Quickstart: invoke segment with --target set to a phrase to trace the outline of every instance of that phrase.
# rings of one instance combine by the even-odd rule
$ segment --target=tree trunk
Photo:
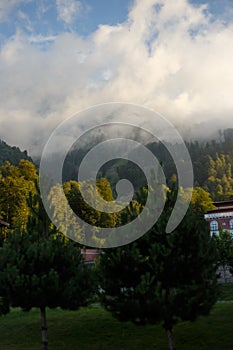
[[[169,350],[176,350],[174,341],[172,331],[171,329],[166,329],[167,337],[168,338]]]
[[[45,307],[41,307],[40,309],[41,313],[41,346],[42,350],[47,350],[48,348],[47,331],[46,314],[46,309]]]

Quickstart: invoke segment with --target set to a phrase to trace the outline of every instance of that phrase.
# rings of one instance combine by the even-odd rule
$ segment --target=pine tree
[[[232,274],[233,272],[233,237],[231,233],[227,231],[220,230],[220,231],[219,235],[214,237],[216,243],[217,255],[217,262],[219,267],[222,267],[224,276],[224,280],[226,283],[226,271],[228,266],[230,266],[230,270]]]
[[[193,321],[200,315],[207,315],[215,302],[216,298],[215,248],[213,240],[209,235],[205,222],[193,213],[191,208],[177,229],[171,234],[165,234],[166,223],[174,203],[172,198],[175,193],[171,193],[164,212],[159,220],[150,231],[140,239],[129,245],[104,251],[100,258],[98,266],[100,284],[102,289],[101,298],[102,304],[116,317],[122,321],[131,321],[137,324],[154,324],[162,321],[168,337],[170,350],[175,349],[172,333],[174,324],[180,319]]]
[[[84,265],[81,253],[74,243],[68,241],[62,236],[50,236],[45,239],[36,232],[24,232],[11,234],[8,239],[3,245],[0,251],[0,295],[10,301],[12,307],[20,307],[27,312],[33,307],[39,308],[41,313],[42,335],[42,349],[46,350],[48,342],[47,337],[46,312],[46,307],[53,308],[60,307],[66,309],[76,310],[81,306],[87,305],[89,301],[94,287],[91,269]]]
[[[92,269],[84,264],[80,249],[77,244],[69,240],[58,232],[51,223],[43,206],[39,193],[30,197],[28,203],[31,209],[31,213],[26,230],[22,232],[16,231],[10,234],[0,250],[0,296],[8,300],[13,307],[20,307],[27,312],[33,307],[39,308],[41,313],[41,326],[42,350],[47,350],[48,346],[47,336],[46,307],[53,308],[60,307],[66,309],[76,310],[80,307],[88,304],[95,289],[95,281]]]

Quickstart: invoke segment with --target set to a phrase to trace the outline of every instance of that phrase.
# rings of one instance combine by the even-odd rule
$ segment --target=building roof
[[[86,263],[94,263],[94,262],[99,256],[101,251],[99,250],[101,249],[97,249],[89,248],[88,249],[84,248],[85,249],[81,249],[81,253],[83,256],[85,264]]]
[[[213,205],[217,208],[213,209],[212,209],[207,212],[208,214],[213,213],[222,212],[233,211],[233,201],[223,201],[219,202],[213,202]]]
[[[228,205],[233,205],[233,200],[229,201],[219,201],[213,202],[213,205],[217,206],[221,205],[219,206],[224,205],[230,204]]]
[[[209,214],[211,213],[226,212],[233,211],[233,206],[229,207],[231,206],[227,207],[226,207],[209,210],[207,213]]]

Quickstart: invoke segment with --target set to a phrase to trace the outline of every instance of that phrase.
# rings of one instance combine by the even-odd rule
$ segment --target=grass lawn
[[[48,310],[49,344],[49,350],[75,350],[77,349],[88,350],[150,350],[154,349],[167,350],[167,339],[160,325],[154,326],[138,327],[128,323],[121,323],[112,318],[112,316],[100,307],[83,308],[77,312],[63,311],[59,309],[53,310]],[[233,350],[233,303],[227,302],[216,304],[209,317],[200,317],[196,323],[184,322],[180,323],[175,327],[174,332],[177,348],[179,350]],[[18,309],[13,309],[10,314],[0,319],[0,350],[29,350],[40,349],[40,320],[39,311],[34,309],[28,313],[23,312]]]

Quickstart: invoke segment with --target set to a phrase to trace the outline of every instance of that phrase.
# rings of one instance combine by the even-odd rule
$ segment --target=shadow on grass
[[[49,350],[72,350],[76,349],[89,350],[150,350],[154,349],[163,350],[167,350],[167,344],[166,337],[161,325],[138,327],[130,323],[121,323],[116,320],[102,308],[97,306],[87,308],[83,308],[74,312],[57,309],[48,311],[49,343]],[[200,317],[195,323],[185,322],[181,322],[175,327],[174,332],[177,348],[179,350],[232,350],[233,346],[233,334],[232,330],[233,322],[233,303],[217,303],[213,309],[209,317]],[[39,311],[34,309],[28,313],[24,313],[18,309],[13,309],[10,314],[0,319],[0,350],[33,350],[40,349],[40,320]]]

